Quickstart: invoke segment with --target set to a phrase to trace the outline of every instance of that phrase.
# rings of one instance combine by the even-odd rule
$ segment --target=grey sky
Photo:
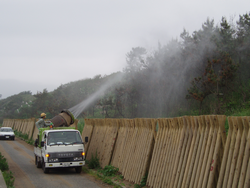
[[[46,88],[51,91],[64,84],[86,78],[93,78],[96,74],[108,75],[114,72],[121,71],[126,63],[125,55],[134,47],[140,46],[152,51],[156,48],[158,42],[165,44],[172,38],[179,38],[179,34],[185,29],[191,34],[195,30],[199,30],[208,17],[215,20],[218,25],[223,15],[229,20],[233,15],[237,21],[239,16],[249,12],[250,1],[246,0],[205,0],[201,1],[197,0],[177,0],[173,1],[159,0],[46,0],[0,0],[0,65],[1,69],[0,78],[0,94],[5,98],[23,91],[31,91],[33,94]]]

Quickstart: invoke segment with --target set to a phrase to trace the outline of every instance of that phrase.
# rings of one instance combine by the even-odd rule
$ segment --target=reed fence
[[[89,160],[96,155],[102,168],[110,164],[115,167],[119,168],[119,172],[123,175],[125,179],[131,182],[139,184],[143,177],[147,174],[147,186],[154,188],[166,188],[170,187],[189,188],[197,187],[218,188],[250,188],[250,133],[249,129],[250,123],[250,117],[246,116],[238,117],[219,115],[205,115],[201,116],[187,116],[172,118],[148,119],[85,119],[85,125],[82,132],[82,138],[89,137],[89,142],[85,144],[86,158]],[[3,126],[7,126],[29,135],[29,138],[33,138],[37,131],[34,118],[23,120],[4,119]],[[226,133],[225,126],[226,122],[229,126],[228,133]]]

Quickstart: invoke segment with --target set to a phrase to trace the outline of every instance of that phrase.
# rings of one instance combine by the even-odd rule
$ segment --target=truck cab
[[[71,127],[57,127],[52,129],[48,128],[41,128],[39,132],[38,137],[36,140],[34,149],[35,161],[36,166],[43,169],[44,173],[48,173],[50,169],[55,168],[75,168],[77,173],[81,173],[82,168],[85,164],[85,160],[84,143],[82,140],[81,135],[79,131]],[[87,142],[89,138],[85,137],[85,142]]]

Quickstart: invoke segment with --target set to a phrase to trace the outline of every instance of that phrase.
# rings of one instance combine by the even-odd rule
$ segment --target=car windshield
[[[1,127],[0,132],[13,132],[13,130],[12,129],[2,128]]]
[[[80,135],[79,132],[75,131],[59,131],[57,132],[51,132],[48,134],[47,141],[47,145],[55,145],[66,144],[64,145],[73,144],[77,144],[82,143],[82,140]]]

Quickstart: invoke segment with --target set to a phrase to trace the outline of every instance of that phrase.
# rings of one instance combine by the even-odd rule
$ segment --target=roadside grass
[[[146,173],[143,177],[140,183],[141,184],[136,184],[135,183],[134,188],[141,188],[145,186],[146,186],[147,179],[148,175],[147,171]]]
[[[95,155],[94,157],[93,153],[90,160],[86,160],[86,164],[87,164],[89,169],[99,169],[100,167],[99,158],[97,156],[97,150]]]
[[[119,169],[111,165],[104,166],[103,170],[100,166],[99,160],[97,156],[97,151],[95,155],[96,156],[92,155],[90,161],[86,160],[86,166],[83,167],[83,172],[95,177],[97,179],[103,180],[102,181],[103,183],[114,186],[114,188],[120,188],[125,187],[124,180],[125,180],[121,173],[120,174]],[[147,176],[147,172],[146,174],[142,179],[140,184],[133,184],[134,188],[141,188],[145,186],[146,186]],[[132,183],[128,185],[132,187]]]
[[[111,185],[115,187],[116,188],[121,188],[122,186],[118,184],[113,181],[112,181],[111,177],[112,177],[116,176],[118,172],[118,168],[116,168],[110,165],[109,166],[105,166],[105,167],[103,170],[100,166],[99,159],[97,156],[97,151],[94,157],[93,153],[91,157],[90,161],[86,160],[87,167],[84,168],[84,172],[86,172],[91,175],[98,179],[100,179],[104,182],[103,183]]]
[[[84,172],[96,178],[97,179],[103,180],[101,181],[105,184],[106,184],[114,186],[114,188],[121,188],[125,185],[123,184],[122,183],[122,182],[115,181],[118,179],[115,180],[115,177],[118,177],[118,175],[114,174],[111,176],[106,176],[102,173],[101,168],[97,169],[89,169],[86,165],[83,169]]]
[[[33,138],[29,139],[28,136],[29,138],[28,134],[24,134],[16,130],[15,131],[15,136],[20,138],[26,142],[27,143],[31,145],[34,145],[34,141],[31,139]]]
[[[14,188],[14,181],[15,179],[12,172],[8,170],[10,169],[9,168],[6,158],[4,158],[4,157],[1,153],[0,151],[0,169],[2,172],[7,188]]]

